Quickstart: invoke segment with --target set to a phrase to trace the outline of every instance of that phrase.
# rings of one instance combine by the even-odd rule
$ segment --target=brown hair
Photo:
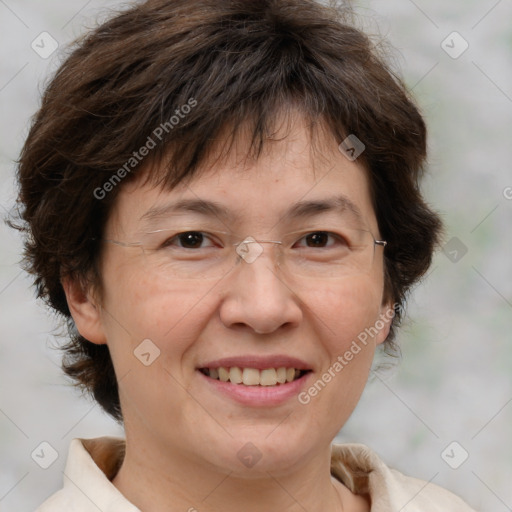
[[[419,185],[426,154],[426,129],[423,119],[400,81],[376,50],[370,39],[355,27],[348,6],[327,7],[310,0],[150,0],[118,14],[78,41],[46,90],[19,160],[21,228],[28,232],[25,243],[25,267],[34,275],[38,295],[68,320],[71,341],[66,345],[63,369],[94,397],[109,414],[122,421],[117,384],[108,347],[87,342],[75,329],[61,283],[62,275],[100,286],[98,241],[113,203],[123,183],[154,162],[166,163],[152,178],[168,188],[192,177],[207,157],[221,131],[230,126],[232,138],[243,123],[249,123],[251,136],[250,153],[258,156],[282,105],[294,104],[313,126],[321,120],[339,141],[354,133],[366,146],[359,160],[367,167],[380,234],[389,243],[385,250],[385,296],[401,306],[411,286],[428,270],[440,230],[440,220],[420,196]],[[394,325],[386,343],[393,345]],[[394,323],[400,320],[401,311],[398,307]]]

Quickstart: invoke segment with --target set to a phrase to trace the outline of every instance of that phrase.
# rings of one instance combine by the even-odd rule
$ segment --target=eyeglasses
[[[243,238],[232,233],[221,231],[201,231],[189,228],[160,229],[143,234],[138,241],[131,242],[109,239],[103,241],[134,250],[134,258],[139,259],[146,272],[153,274],[160,279],[210,279],[222,277],[240,265],[251,265],[261,258],[269,257],[277,269],[298,276],[310,278],[326,278],[333,279],[341,277],[368,273],[372,267],[377,246],[384,248],[388,242],[381,240],[376,240],[370,231],[343,227],[332,231],[313,230],[288,233],[279,240],[257,240],[250,236]],[[268,246],[273,247],[269,255],[266,250]]]

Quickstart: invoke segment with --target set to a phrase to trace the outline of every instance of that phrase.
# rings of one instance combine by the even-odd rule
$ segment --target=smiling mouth
[[[269,368],[261,370],[255,368],[225,367],[219,367],[217,368],[200,368],[199,371],[209,378],[238,385],[247,386],[280,386],[294,381],[299,379],[312,370],[301,370],[294,368],[278,367],[280,368]]]

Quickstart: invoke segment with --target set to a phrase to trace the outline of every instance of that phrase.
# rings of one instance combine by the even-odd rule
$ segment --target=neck
[[[165,510],[172,512],[207,512],[212,511],[239,512],[241,504],[246,512],[266,512],[270,510],[279,510],[283,512],[323,511],[336,512],[357,512],[370,510],[365,500],[352,494],[348,489],[330,476],[330,447],[292,472],[275,474],[265,470],[245,477],[229,471],[222,471],[200,461],[192,461],[185,453],[166,453],[147,447],[131,450],[132,445],[128,439],[125,459],[113,483],[125,497],[140,509],[149,512]]]

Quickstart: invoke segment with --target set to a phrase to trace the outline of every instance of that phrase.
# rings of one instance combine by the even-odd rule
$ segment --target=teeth
[[[229,379],[229,372],[226,368],[222,367],[221,366],[218,370],[218,375],[220,380],[224,382],[227,382]]]
[[[260,385],[265,386],[275,386],[277,383],[277,375],[276,370],[272,368],[273,369],[266,369],[261,371],[260,374]]]
[[[243,371],[243,384],[248,386],[253,385],[259,385],[260,383],[260,374],[259,370],[251,368],[244,368]]]
[[[245,368],[233,367],[229,368],[223,367],[218,368],[204,369],[204,373],[214,379],[217,379],[223,382],[230,382],[234,384],[242,384],[248,386],[274,386],[288,382],[292,382],[303,374],[299,369],[282,367],[260,370],[253,368]]]
[[[229,371],[229,379],[232,383],[239,384],[243,381],[243,377],[241,369],[237,367],[232,367]]]
[[[278,383],[283,384],[286,382],[286,368],[282,367],[280,368],[278,368],[276,374],[276,378]]]

